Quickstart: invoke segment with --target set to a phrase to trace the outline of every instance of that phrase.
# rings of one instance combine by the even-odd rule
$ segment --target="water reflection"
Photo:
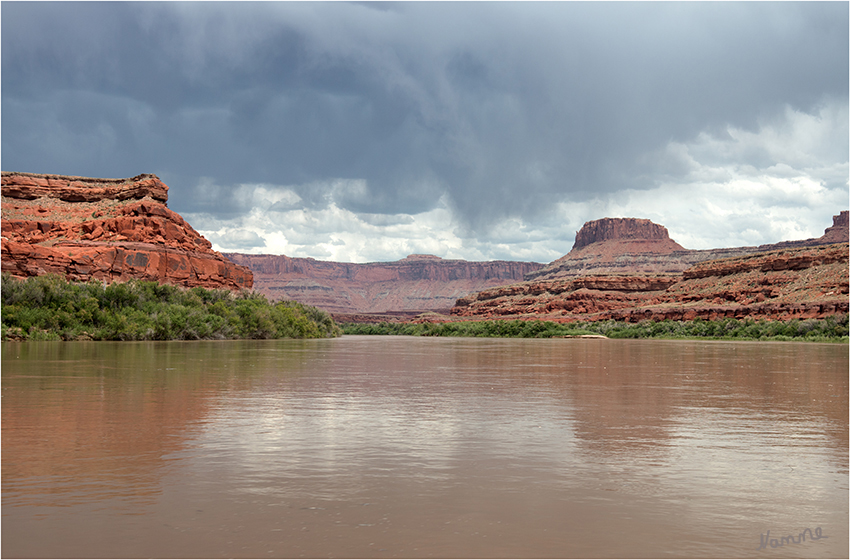
[[[32,343],[3,345],[3,554],[9,556],[456,556],[770,556],[847,557],[848,399],[846,345],[577,340],[507,340],[347,337],[322,341],[151,343]],[[830,539],[779,550],[757,551],[760,533],[803,530],[820,524]]]
[[[161,491],[160,478],[169,465],[168,456],[185,448],[187,439],[200,432],[214,408],[216,394],[251,384],[251,372],[268,372],[271,366],[256,359],[263,354],[256,345],[152,343],[33,343],[3,345],[3,505],[34,502],[43,505],[63,506],[115,497],[131,499],[134,504],[151,503]],[[290,366],[295,357],[289,354],[273,361],[276,368]],[[230,370],[240,374],[220,375]]]

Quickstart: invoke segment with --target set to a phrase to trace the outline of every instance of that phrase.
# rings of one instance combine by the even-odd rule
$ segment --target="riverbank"
[[[631,323],[620,321],[558,323],[549,321],[531,320],[464,321],[433,323],[393,323],[385,322],[373,324],[345,323],[340,325],[344,334],[476,337],[531,338],[557,338],[599,335],[609,338],[656,339],[694,339],[825,342],[848,343],[848,314],[839,314],[822,319],[814,319],[779,321],[737,319],[677,321],[671,320]]]
[[[342,333],[329,314],[316,308],[290,301],[271,303],[261,294],[245,290],[238,292],[223,289],[185,288],[149,281],[134,280],[106,285],[97,281],[74,283],[54,275],[37,276],[22,280],[2,274],[2,325],[0,332],[2,340],[163,340],[310,338],[336,337]]]

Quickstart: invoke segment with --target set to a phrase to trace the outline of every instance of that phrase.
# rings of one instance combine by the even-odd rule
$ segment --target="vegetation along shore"
[[[339,336],[341,332],[329,314],[316,308],[289,301],[271,303],[261,294],[245,290],[234,292],[226,289],[186,288],[149,281],[135,280],[105,284],[95,280],[83,283],[70,282],[57,275],[36,276],[21,281],[4,272],[2,278],[2,340],[179,340],[224,339],[316,338]]]
[[[835,342],[848,343],[848,314],[839,314],[822,319],[778,321],[727,318],[719,320],[703,320],[681,321],[669,320],[632,323],[617,321],[558,323],[549,321],[529,320],[462,321],[437,323],[392,323],[386,322],[374,324],[350,323],[340,325],[344,334],[477,337],[550,338],[603,336],[609,338],[703,339],[728,340]]]

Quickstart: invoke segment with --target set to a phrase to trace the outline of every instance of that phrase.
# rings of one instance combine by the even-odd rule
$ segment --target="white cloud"
[[[254,231],[248,231],[243,229],[223,228],[221,231],[208,233],[206,237],[213,243],[236,248],[240,251],[250,250],[256,247],[260,247],[265,246],[266,242],[263,238]]]
[[[697,249],[761,244],[820,236],[831,223],[831,216],[848,208],[848,156],[839,149],[847,146],[848,128],[848,106],[837,102],[826,104],[814,115],[787,108],[772,121],[764,124],[756,132],[729,127],[723,137],[703,132],[690,143],[671,143],[661,152],[646,156],[666,171],[653,190],[625,190],[606,206],[611,216],[647,217],[667,227],[674,239],[687,248]]]
[[[820,185],[801,178],[785,179],[766,176],[759,180],[735,179],[725,183],[666,184],[649,191],[625,191],[621,194],[622,202],[609,204],[610,217],[644,217],[667,227],[671,237],[686,248],[699,249],[756,245],[821,236],[825,228],[831,225],[831,216],[848,207],[847,190],[827,190]]]
[[[847,161],[848,104],[833,101],[825,103],[814,113],[808,113],[786,106],[782,114],[774,116],[770,122],[763,122],[757,131],[727,127],[728,138],[718,138],[707,133],[700,134],[696,141],[688,145],[688,150],[697,160],[741,164],[746,161],[770,160],[795,169],[819,169],[827,161]]]
[[[339,206],[335,199],[340,192],[351,194],[349,187],[327,190],[333,195],[325,207],[303,207],[300,200],[289,188],[270,185],[239,185],[239,195],[256,204],[247,214],[228,219],[216,217],[211,214],[184,214],[185,218],[221,252],[241,252],[255,254],[284,254],[291,257],[308,257],[341,262],[369,262],[398,260],[410,254],[434,254],[444,258],[486,261],[498,259],[549,262],[568,251],[570,243],[559,236],[561,223],[537,224],[533,227],[516,218],[501,224],[484,240],[480,240],[459,226],[444,196],[433,210],[416,214],[360,214]]]

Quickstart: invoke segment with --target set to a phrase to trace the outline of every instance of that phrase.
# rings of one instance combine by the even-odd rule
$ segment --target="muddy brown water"
[[[130,343],[4,343],[2,347],[2,556],[7,557],[542,557],[848,557],[848,346],[828,344],[664,341],[464,339],[348,336],[333,340]]]

